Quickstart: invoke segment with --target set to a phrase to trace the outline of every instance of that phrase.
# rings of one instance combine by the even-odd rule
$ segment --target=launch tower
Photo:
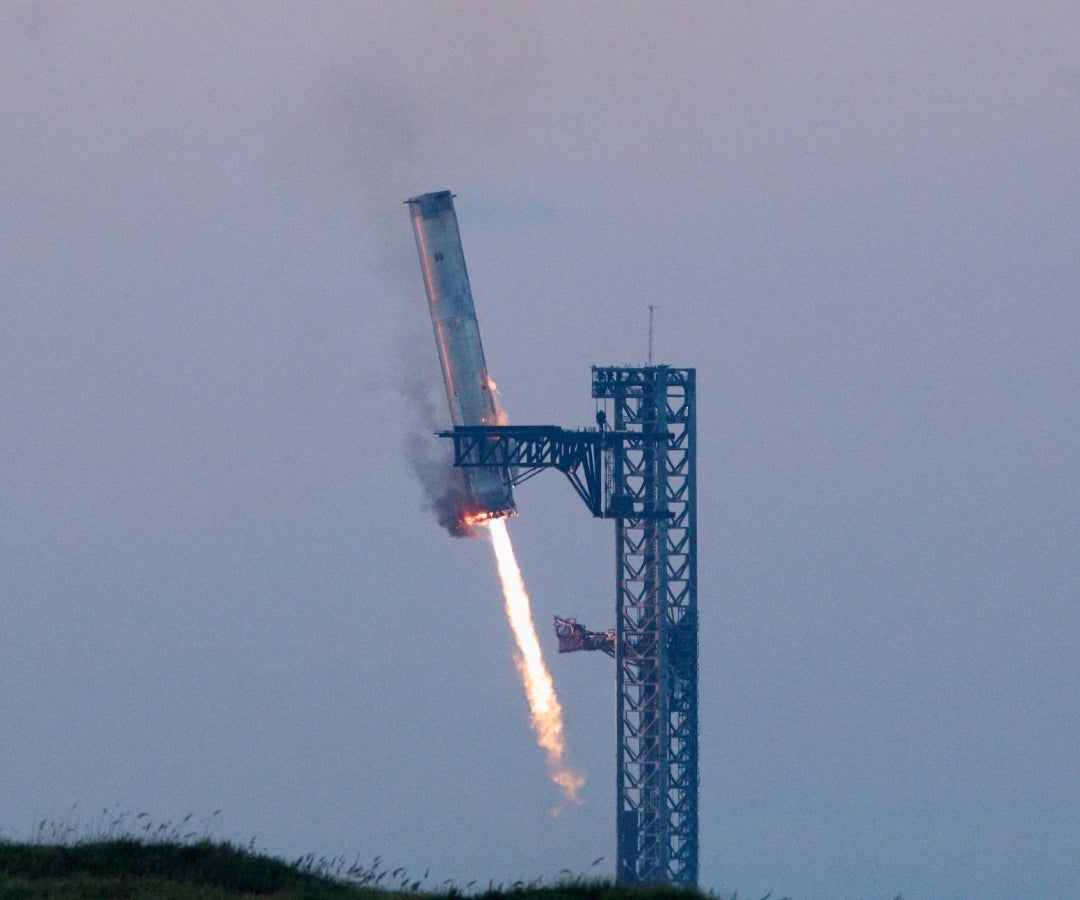
[[[615,630],[592,633],[572,619],[555,619],[560,651],[599,650],[615,656],[617,704],[617,880],[630,885],[669,883],[696,885],[698,876],[698,648],[696,524],[696,409],[694,368],[648,367],[592,367],[592,394],[604,403],[595,429],[572,431],[553,426],[458,427],[440,435],[454,440],[455,465],[468,468],[499,467],[512,474],[515,486],[545,468],[562,470],[594,516],[616,520]]]
[[[695,441],[695,370],[659,366],[644,368],[593,368],[593,397],[612,401],[611,434],[640,437],[611,441],[608,512],[616,527],[617,878],[628,885],[670,882],[696,885],[698,874],[698,688]]]

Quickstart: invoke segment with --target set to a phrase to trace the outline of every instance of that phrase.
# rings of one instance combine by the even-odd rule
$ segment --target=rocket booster
[[[440,358],[453,426],[477,426],[502,424],[485,361],[451,192],[441,191],[407,199],[422,268],[436,342]],[[477,467],[461,469],[472,503],[464,512],[473,522],[516,514],[509,472],[501,467]]]

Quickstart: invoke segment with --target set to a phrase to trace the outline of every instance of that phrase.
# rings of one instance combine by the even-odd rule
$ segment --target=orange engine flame
[[[512,510],[506,510],[495,512],[482,510],[474,512],[460,512],[456,527],[452,532],[459,537],[471,537],[476,536],[475,526],[482,525],[494,519],[516,516],[516,512]]]
[[[552,781],[560,786],[569,801],[580,805],[578,793],[585,780],[566,766],[563,760],[565,748],[561,706],[556,695],[551,677],[545,664],[532,618],[530,602],[511,544],[504,519],[492,519],[486,523],[490,531],[505,599],[506,611],[518,646],[517,665],[523,680],[531,712],[531,722],[539,744],[545,751]]]
[[[495,518],[505,517],[504,513],[495,514],[485,511],[481,511],[474,513],[466,513],[461,517],[461,521],[465,526],[470,527],[480,524],[483,524]]]

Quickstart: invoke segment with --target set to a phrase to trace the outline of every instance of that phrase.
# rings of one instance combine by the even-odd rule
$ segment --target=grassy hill
[[[224,843],[147,841],[127,837],[62,844],[0,842],[0,900],[59,898],[67,900],[231,900],[260,897],[278,900],[403,900],[451,900],[464,894],[451,884],[432,892],[399,871],[389,872],[358,866],[347,867],[308,856],[290,863]],[[518,885],[465,892],[478,900],[697,900],[711,896],[678,888],[630,889],[595,880],[573,879],[549,886]]]

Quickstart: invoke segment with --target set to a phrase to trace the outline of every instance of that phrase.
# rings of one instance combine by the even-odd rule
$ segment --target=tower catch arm
[[[597,429],[568,430],[557,426],[457,426],[453,430],[437,432],[438,436],[454,441],[454,466],[468,469],[500,467],[509,474],[511,483],[517,486],[544,469],[553,468],[564,473],[593,516],[603,518],[630,516],[640,518],[662,518],[668,514],[651,506],[645,498],[630,496],[618,490],[613,495],[604,487],[603,458],[605,452],[666,445],[673,435],[666,430],[643,430],[637,431]]]

